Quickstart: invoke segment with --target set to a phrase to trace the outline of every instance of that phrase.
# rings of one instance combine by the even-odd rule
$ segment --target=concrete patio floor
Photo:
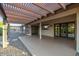
[[[45,37],[43,37],[40,41],[39,37],[35,36],[30,36],[32,37],[28,36],[23,36],[25,35],[19,37],[19,38],[30,52],[33,56],[75,56],[76,52],[75,47],[75,40],[70,40],[60,38],[62,39],[55,38]]]

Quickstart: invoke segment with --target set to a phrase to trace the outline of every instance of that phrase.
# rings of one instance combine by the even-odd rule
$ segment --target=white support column
[[[23,35],[23,26],[21,26],[21,29]]]
[[[3,48],[7,48],[9,43],[8,40],[8,24],[4,24],[3,27]]]
[[[79,7],[77,10],[76,22],[76,50],[79,54]]]
[[[31,37],[32,34],[31,25],[29,25],[29,33]]]
[[[42,25],[41,27],[42,24],[40,22],[39,27],[39,36],[41,41],[42,37],[42,33],[41,31],[42,29]]]

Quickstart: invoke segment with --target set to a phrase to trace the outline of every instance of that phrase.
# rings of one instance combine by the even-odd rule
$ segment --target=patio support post
[[[7,48],[9,43],[8,40],[8,23],[4,23],[6,24],[3,24],[3,42],[2,45],[3,43],[3,48]]]
[[[20,27],[20,33],[22,33],[21,26]]]
[[[21,26],[22,33],[23,35],[23,26]]]
[[[29,33],[31,37],[32,34],[31,25],[29,25]]]
[[[42,38],[42,34],[41,30],[42,30],[41,22],[40,21],[39,28],[39,33],[40,41]]]
[[[79,54],[79,8],[77,8],[76,20],[76,50]]]

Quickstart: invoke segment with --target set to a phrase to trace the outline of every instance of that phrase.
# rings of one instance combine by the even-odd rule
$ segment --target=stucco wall
[[[42,28],[42,35],[47,36],[54,37],[54,24],[56,23],[60,23],[71,22],[76,20],[76,15],[72,15],[64,17],[58,19],[54,19],[50,21],[45,22],[42,24],[49,24],[53,26],[49,27],[49,29],[47,30],[43,30]]]
[[[51,26],[51,28],[50,26],[48,30],[42,30],[42,35],[53,37],[54,37],[54,25]]]

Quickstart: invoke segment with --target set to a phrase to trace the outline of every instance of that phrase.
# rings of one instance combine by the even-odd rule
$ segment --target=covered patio
[[[14,23],[21,24],[23,25],[19,27],[21,29],[17,31],[22,35],[20,35],[15,39],[18,39],[19,37],[19,39],[24,45],[33,56],[63,56],[61,55],[66,56],[73,56],[78,54],[79,56],[79,4],[67,3],[2,3],[4,4],[0,4],[2,13],[3,23],[3,35],[2,46],[3,48],[7,48],[10,43],[8,36],[11,36],[9,35],[8,34],[10,30],[9,27],[10,27],[10,23]],[[13,33],[11,33],[12,36],[12,34],[14,35],[13,38],[14,38],[17,36]]]

